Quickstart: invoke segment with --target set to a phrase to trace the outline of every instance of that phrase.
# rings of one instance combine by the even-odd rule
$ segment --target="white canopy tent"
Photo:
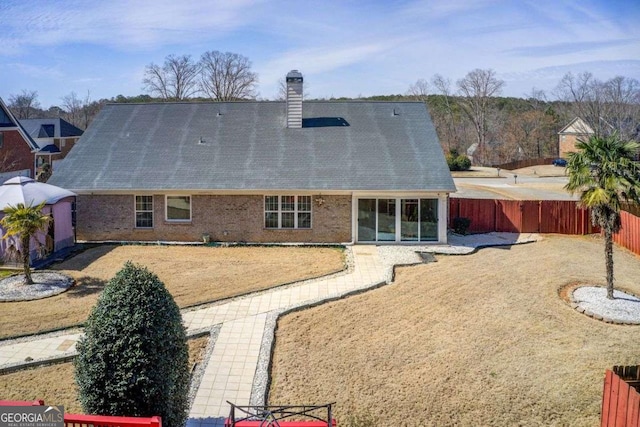
[[[20,176],[9,179],[0,186],[0,210],[3,210],[10,205],[15,206],[21,202],[26,206],[30,206],[37,205],[43,202],[48,205],[52,205],[67,197],[74,197],[76,193],[49,184],[38,182],[28,177]]]
[[[43,213],[50,214],[53,219],[49,225],[48,230],[35,236],[36,242],[32,241],[32,260],[38,256],[37,248],[45,246],[46,252],[51,253],[73,245],[75,241],[72,220],[72,204],[76,193],[49,184],[38,182],[31,178],[20,176],[5,181],[0,187],[0,219],[4,214],[4,209],[21,203],[27,206],[35,206],[45,202]],[[13,237],[0,240],[0,257],[5,258],[6,255],[21,249],[17,238]],[[4,237],[5,232],[1,227],[0,231]]]

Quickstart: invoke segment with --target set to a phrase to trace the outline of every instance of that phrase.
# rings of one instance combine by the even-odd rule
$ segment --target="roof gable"
[[[63,119],[59,118],[51,118],[49,119],[22,119],[20,122],[29,134],[34,138],[64,138],[80,136],[84,133],[82,130]]]
[[[456,191],[434,128],[424,103],[406,102],[305,102],[303,109],[303,128],[293,129],[286,128],[285,102],[214,102],[207,103],[110,104],[104,107],[84,134],[83,141],[59,164],[50,181],[56,185],[80,191],[117,190],[315,190],[381,190]]]
[[[582,135],[593,134],[594,132],[593,130],[585,121],[578,117],[576,117],[558,132],[560,134],[577,134]]]
[[[6,105],[0,97],[0,128],[11,128],[15,127],[18,131],[31,150],[36,151],[40,148],[38,145],[31,137],[26,131],[19,121],[15,117],[10,110]]]

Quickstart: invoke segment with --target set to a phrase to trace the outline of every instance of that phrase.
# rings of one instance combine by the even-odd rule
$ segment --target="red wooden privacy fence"
[[[590,213],[588,209],[582,208],[574,201],[559,201],[539,200],[529,201],[485,199],[465,199],[451,198],[449,205],[449,224],[452,225],[454,217],[465,217],[471,220],[469,231],[473,233],[498,232],[507,232],[526,233],[530,232],[545,233],[553,233],[573,235],[583,235],[600,232],[598,228],[591,225]],[[640,255],[640,217],[626,211],[621,211],[621,230],[614,235],[614,242]]]
[[[622,211],[621,214],[621,230],[613,236],[615,242],[620,245],[625,247],[635,253],[640,255],[640,217],[634,215],[628,212]]]
[[[607,369],[604,384],[601,417],[601,427],[640,427],[640,394],[630,383],[640,384],[640,382],[632,380],[628,382],[624,380],[614,372]]]
[[[478,233],[494,231],[524,233],[530,232],[545,233],[554,233],[578,235],[590,234],[599,231],[591,225],[589,211],[579,207],[575,201],[531,201],[480,199],[466,199],[450,198],[449,221],[451,225],[454,217],[465,217],[471,219],[470,232]]]

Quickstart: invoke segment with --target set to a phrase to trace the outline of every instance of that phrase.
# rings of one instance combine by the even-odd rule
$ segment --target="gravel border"
[[[268,313],[265,323],[256,371],[255,370],[250,399],[250,405],[262,406],[266,404],[268,397],[268,393],[271,379],[270,376],[272,357],[275,346],[275,333],[277,326],[277,322],[280,317],[297,311],[303,310],[330,302],[343,299],[392,283],[389,279],[381,282],[370,283],[342,294],[337,295],[330,297],[322,297],[296,305],[292,305],[282,309],[278,309]],[[354,264],[353,252],[351,247],[345,247],[345,259],[348,268],[342,274],[352,271]],[[386,272],[385,277],[393,277],[393,266],[389,267],[385,266]],[[297,283],[304,283],[309,281],[303,281]]]
[[[606,297],[606,287],[591,285],[584,285],[575,289],[570,295],[571,302],[570,306],[579,312],[595,319],[609,323],[625,325],[640,325],[640,297],[627,292],[614,290],[614,299],[611,300]]]
[[[54,271],[32,271],[33,285],[24,285],[24,274],[15,274],[0,280],[0,301],[5,302],[9,302],[28,301],[41,299],[57,295],[66,291],[73,285],[75,279],[65,274]]]
[[[188,412],[190,412],[195,398],[206,369],[213,352],[222,324],[217,324],[209,328],[207,332],[188,335],[190,337],[207,334],[209,335],[209,340],[201,361],[201,362],[195,365],[195,369],[191,373],[191,377],[188,395]]]
[[[272,312],[268,313],[266,320],[260,349],[258,362],[254,376],[249,405],[252,406],[265,406],[267,395],[270,382],[270,366],[275,345],[275,330],[277,325],[277,321],[282,314],[282,310],[277,310]]]
[[[489,239],[482,239],[478,237],[460,236],[456,239],[457,248],[451,241],[449,245],[426,245],[414,246],[392,245],[375,245],[385,270],[383,282],[368,284],[343,294],[327,298],[320,298],[300,305],[288,307],[268,313],[263,334],[258,361],[251,390],[250,405],[261,406],[265,405],[268,399],[268,393],[271,380],[270,376],[272,357],[275,346],[275,334],[278,319],[285,315],[333,301],[339,300],[390,284],[394,282],[396,267],[432,262],[431,257],[423,257],[420,253],[456,255],[464,255],[472,253],[483,247],[511,245],[529,243],[542,240],[541,235],[533,233],[521,235],[517,233],[489,233]],[[345,274],[352,271],[354,264],[352,246],[345,246],[345,261],[347,265],[347,269],[335,275]],[[296,284],[317,280],[311,279]],[[461,247],[464,240],[465,246]]]

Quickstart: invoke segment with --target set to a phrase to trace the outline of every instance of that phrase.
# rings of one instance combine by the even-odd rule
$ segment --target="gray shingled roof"
[[[456,191],[434,128],[424,103],[402,102],[333,102],[319,101],[303,103],[303,129],[286,129],[285,124],[285,102],[271,102],[109,104],[104,107],[81,138],[80,142],[57,167],[48,183],[79,192],[107,190],[394,190]]]
[[[53,118],[49,119],[20,119],[19,121],[26,131],[34,138],[61,138],[79,136],[83,135],[83,131],[77,127],[63,119],[59,118]]]

